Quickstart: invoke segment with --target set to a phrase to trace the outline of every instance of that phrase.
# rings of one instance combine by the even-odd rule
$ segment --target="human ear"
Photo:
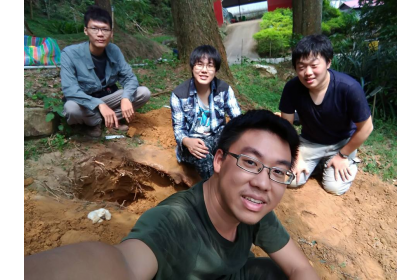
[[[216,152],[216,154],[214,156],[213,163],[214,169],[214,173],[220,173],[222,163],[224,158],[224,154],[222,150],[220,149],[219,148]]]
[[[88,35],[87,31],[87,27],[84,27],[84,31],[85,35]]]
[[[331,65],[331,61],[330,59],[327,63],[327,69],[329,69]]]

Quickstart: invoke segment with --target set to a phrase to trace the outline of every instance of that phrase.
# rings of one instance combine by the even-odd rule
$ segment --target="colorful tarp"
[[[24,35],[24,65],[27,66],[57,65],[60,65],[60,58],[61,52],[59,47],[55,39],[49,38],[45,38],[35,37]]]

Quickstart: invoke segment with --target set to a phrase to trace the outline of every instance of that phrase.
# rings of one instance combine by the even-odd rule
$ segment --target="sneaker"
[[[91,127],[93,126],[86,126],[85,131],[86,135],[91,136],[89,137],[94,137],[96,138],[101,136],[102,134],[102,129],[101,124],[98,124],[98,125]]]

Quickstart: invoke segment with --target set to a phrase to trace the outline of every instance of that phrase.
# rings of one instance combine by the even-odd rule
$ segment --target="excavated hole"
[[[111,153],[104,153],[80,165],[75,172],[75,190],[76,196],[80,199],[95,202],[104,201],[115,202],[121,205],[127,206],[139,199],[144,199],[146,192],[154,191],[156,187],[173,187],[177,190],[181,190],[189,188],[183,183],[177,184],[166,174],[146,165],[131,161],[126,158],[119,158],[115,155]]]

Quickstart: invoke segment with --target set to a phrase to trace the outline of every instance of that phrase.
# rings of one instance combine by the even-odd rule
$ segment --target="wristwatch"
[[[340,150],[339,149],[338,153],[340,156],[341,157],[344,159],[348,159],[349,156],[347,155],[342,154]]]

